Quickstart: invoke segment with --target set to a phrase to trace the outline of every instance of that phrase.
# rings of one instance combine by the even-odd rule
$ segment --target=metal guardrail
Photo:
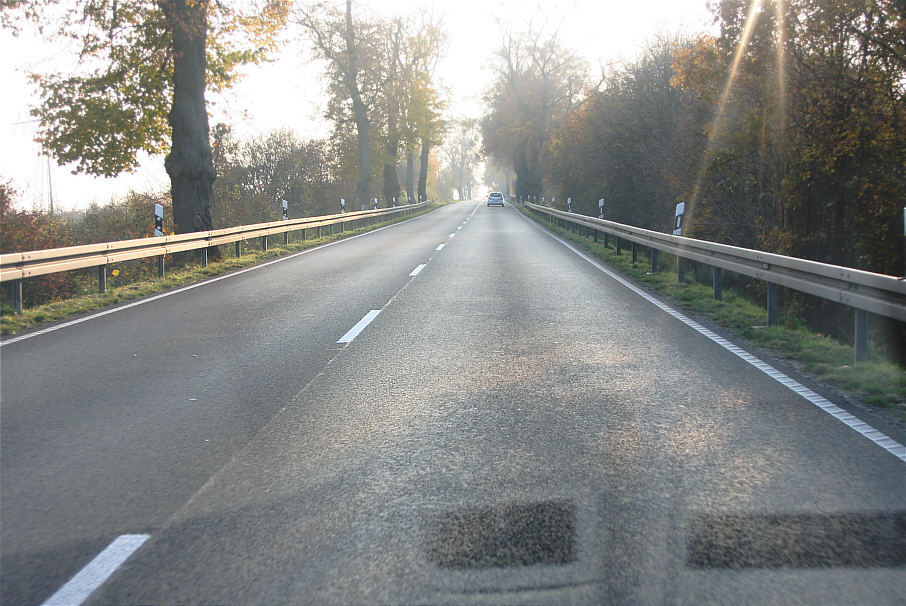
[[[867,357],[867,312],[906,322],[906,279],[781,255],[657,232],[592,217],[562,211],[526,202],[525,207],[542,215],[548,216],[552,222],[562,221],[614,236],[621,239],[653,249],[652,264],[657,265],[657,250],[705,264],[717,269],[714,273],[715,298],[719,298],[721,270],[726,270],[765,281],[769,284],[768,305],[768,324],[773,323],[772,314],[776,314],[776,286],[782,286],[849,306],[856,310],[856,358],[861,361]]]
[[[159,257],[159,274],[163,273],[163,255],[194,250],[207,251],[209,247],[236,243],[238,257],[240,241],[261,238],[263,245],[267,248],[267,237],[272,235],[310,229],[320,229],[324,227],[391,216],[402,213],[407,214],[426,208],[429,202],[385,208],[279,221],[208,231],[137,239],[0,255],[0,282],[15,281],[14,296],[16,309],[21,313],[21,280],[53,273],[93,267],[99,267],[100,291],[104,291],[106,287],[106,265],[135,259]],[[206,255],[202,255],[202,262],[206,265]]]

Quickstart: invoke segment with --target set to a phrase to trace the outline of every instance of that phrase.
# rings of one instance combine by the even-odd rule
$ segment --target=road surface
[[[0,601],[4,604],[400,604],[405,603],[906,604],[906,490],[904,461],[722,346],[609,276],[509,207],[491,208],[472,202],[454,204],[387,229],[317,249],[84,322],[3,345],[0,349],[0,464]]]

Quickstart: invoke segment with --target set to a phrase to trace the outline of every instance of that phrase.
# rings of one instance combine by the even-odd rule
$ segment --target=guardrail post
[[[604,234],[604,246],[605,248],[609,248],[609,235],[606,231]]]
[[[268,239],[267,235],[265,235],[261,237],[261,244],[263,252],[268,250]]]
[[[621,239],[617,236],[616,238],[615,236],[616,242],[616,254],[621,257],[622,251],[622,244]]]
[[[657,272],[658,262],[658,249],[651,248],[651,273],[653,274]]]
[[[868,342],[869,320],[869,315],[867,311],[859,309],[855,309],[855,359],[856,363],[868,361]]]
[[[318,226],[317,230],[318,238],[319,240],[322,236],[322,231],[321,226]]]
[[[235,243],[235,255],[238,259],[241,255],[241,240],[237,240]]]
[[[163,278],[165,274],[165,256],[160,254],[157,258],[158,273],[158,277]]]
[[[288,245],[289,243],[289,232],[284,232],[284,245]]]
[[[638,259],[638,246],[636,242],[632,242],[631,251],[632,249],[632,263],[636,263]]]
[[[306,239],[306,230],[307,229],[303,228],[301,230],[301,240],[304,242]]]
[[[598,230],[596,229],[593,230],[594,234],[594,242],[598,242]]]
[[[201,258],[201,262],[202,268],[206,268],[208,265],[208,248],[201,248],[203,249],[198,249],[200,250]]]
[[[23,298],[22,279],[14,279],[12,285],[12,290],[13,304],[16,314],[23,314]]]
[[[677,264],[677,279],[679,283],[684,282],[685,272],[685,265],[684,260],[681,256],[676,256]]]
[[[712,270],[713,294],[713,298],[716,300],[722,300],[722,268],[717,267],[713,267]]]
[[[99,293],[102,294],[106,293],[106,279],[107,265],[105,264],[98,267],[98,273]]]
[[[768,283],[767,298],[767,326],[774,326],[777,322],[778,287],[772,283]]]

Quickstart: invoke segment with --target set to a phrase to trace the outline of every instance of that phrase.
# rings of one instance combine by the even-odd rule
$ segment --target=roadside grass
[[[141,279],[125,284],[117,284],[117,277],[108,274],[107,293],[97,293],[97,280],[85,280],[84,294],[27,308],[20,314],[15,314],[10,301],[3,301],[0,307],[0,336],[11,335],[49,323],[66,319],[72,316],[98,311],[115,305],[188,285],[284,256],[371,231],[419,216],[437,208],[440,204],[433,204],[425,210],[379,223],[324,235],[319,238],[300,240],[284,245],[280,237],[279,244],[271,243],[267,251],[252,247],[250,240],[242,243],[242,257],[229,257],[232,247],[220,247],[223,254],[222,260],[208,262],[208,266],[190,265],[168,269],[164,277],[156,277]]]
[[[670,256],[662,253],[659,271],[651,274],[650,259],[640,253],[636,264],[631,261],[631,248],[628,244],[618,256],[612,237],[609,248],[604,247],[603,234],[595,243],[592,237],[569,231],[525,211],[527,216],[563,238],[576,243],[610,266],[657,291],[678,304],[732,331],[751,343],[789,361],[823,383],[850,392],[867,404],[892,410],[899,422],[906,422],[906,371],[874,350],[870,351],[869,361],[854,364],[854,348],[823,335],[813,333],[795,318],[786,318],[784,325],[766,326],[767,314],[765,307],[754,302],[747,295],[724,286],[721,300],[714,299],[712,284],[698,281],[693,271],[687,271],[685,282],[678,282],[675,263]]]

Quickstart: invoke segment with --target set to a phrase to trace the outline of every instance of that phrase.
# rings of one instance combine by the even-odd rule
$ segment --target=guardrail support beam
[[[289,232],[284,232],[284,245],[288,245],[289,243]]]
[[[638,246],[636,242],[632,242],[631,248],[632,254],[632,261],[633,263],[637,263],[638,259]]]
[[[604,246],[605,248],[609,248],[609,235],[606,231],[604,234]]]
[[[165,256],[160,254],[157,258],[158,277],[163,278],[165,274]]]
[[[616,254],[621,257],[622,251],[622,243],[621,239],[617,236],[616,238],[615,236],[616,242]]]
[[[677,264],[677,279],[679,283],[684,282],[685,274],[685,265],[683,257],[676,256]]]
[[[594,242],[598,242],[598,230],[596,229],[593,230],[594,234]]]
[[[717,267],[713,267],[712,270],[713,294],[714,300],[722,300],[722,268]]]
[[[868,360],[868,342],[869,320],[869,313],[863,310],[855,309],[855,341],[854,345],[855,351],[855,362],[860,363]]]
[[[772,283],[768,283],[767,294],[767,325],[772,326],[777,324],[777,317],[778,309],[777,311],[778,299],[778,286]]]
[[[237,240],[235,243],[235,257],[238,258],[241,256],[241,240]]]
[[[16,314],[23,314],[23,296],[22,279],[15,279],[12,283],[12,294],[14,310]]]
[[[208,264],[208,249],[206,248],[202,248],[201,250],[200,248],[201,260],[201,264],[203,268],[206,268]]]
[[[99,293],[102,294],[106,293],[107,288],[106,285],[106,281],[107,265],[106,264],[98,266],[98,285]]]
[[[268,238],[266,235],[261,237],[261,244],[263,252],[268,250]]]

